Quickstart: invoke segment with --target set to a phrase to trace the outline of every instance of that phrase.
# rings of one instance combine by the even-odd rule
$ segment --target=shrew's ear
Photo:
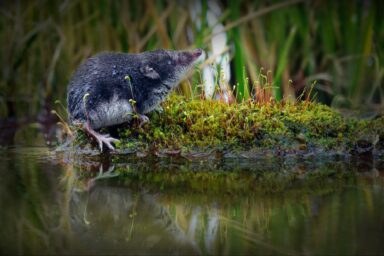
[[[145,65],[140,67],[140,72],[145,76],[151,79],[159,79],[160,77],[160,76],[153,68],[148,65]]]

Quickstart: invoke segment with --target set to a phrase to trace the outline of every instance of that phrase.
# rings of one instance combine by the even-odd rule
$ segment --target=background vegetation
[[[382,107],[384,103],[384,20],[380,13],[384,8],[384,2],[359,0],[347,1],[257,1],[245,0],[236,2],[228,1],[219,3],[221,10],[219,20],[228,36],[227,49],[230,57],[232,74],[230,83],[239,100],[255,96],[255,91],[259,92],[262,87],[272,88],[273,96],[277,99],[298,97],[308,85],[317,80],[315,88],[318,100],[337,107],[348,107],[365,106]],[[0,118],[34,117],[43,109],[50,109],[55,99],[65,103],[66,87],[71,74],[84,58],[101,51],[139,52],[157,48],[181,49],[195,47],[200,47],[212,52],[211,40],[213,32],[207,21],[208,2],[201,0],[201,15],[191,17],[191,2],[161,1],[109,1],[105,0],[89,1],[72,0],[68,1],[33,0],[1,3],[0,27],[1,61],[0,96]],[[181,85],[179,92],[200,97],[202,80],[197,73],[189,85]]]

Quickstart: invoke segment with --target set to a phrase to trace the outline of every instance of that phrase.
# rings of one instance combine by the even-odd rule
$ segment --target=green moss
[[[121,143],[117,145],[117,150],[134,149],[139,151],[151,149],[158,150],[174,150],[178,149],[184,152],[205,152],[215,149],[223,149],[227,152],[262,150],[270,150],[287,153],[331,150],[339,152],[349,152],[353,150],[359,140],[363,139],[374,144],[378,142],[382,143],[383,139],[384,122],[383,118],[369,121],[343,117],[340,113],[324,105],[310,102],[259,104],[253,101],[248,101],[238,104],[228,105],[218,101],[198,100],[187,100],[181,96],[173,95],[163,104],[163,112],[150,114],[150,122],[138,128],[137,122],[132,122],[131,126],[120,130]],[[375,141],[375,135],[379,140]]]

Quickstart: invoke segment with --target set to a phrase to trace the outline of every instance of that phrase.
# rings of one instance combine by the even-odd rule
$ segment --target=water
[[[0,218],[1,222],[0,237],[0,254],[175,254],[190,255],[233,254],[260,255],[271,254],[290,255],[304,254],[313,255],[382,254],[384,237],[384,164],[376,159],[363,159],[343,161],[292,161],[288,159],[281,161],[274,159],[213,161],[149,160],[145,159],[133,161],[125,157],[112,161],[108,158],[83,160],[57,155],[45,148],[22,148],[0,149]],[[288,186],[278,192],[264,191],[252,178],[263,172],[306,172],[321,172],[334,171],[335,175],[323,179],[317,184]],[[358,172],[357,177],[339,178],[338,173]],[[215,178],[221,186],[208,179],[211,172],[217,172]],[[225,178],[229,171],[237,174],[232,180]]]

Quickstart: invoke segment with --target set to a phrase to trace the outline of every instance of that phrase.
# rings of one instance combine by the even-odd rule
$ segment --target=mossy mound
[[[279,102],[260,104],[254,101],[246,101],[242,103],[230,105],[217,101],[201,100],[187,100],[181,96],[173,95],[162,105],[163,112],[154,112],[149,115],[151,121],[140,128],[136,119],[117,130],[121,142],[116,145],[117,153],[129,153],[133,152],[141,154],[154,153],[159,156],[170,156],[174,155],[195,156],[204,153],[211,153],[228,156],[239,155],[249,157],[253,155],[266,154],[280,155],[300,153],[304,154],[317,152],[350,153],[364,154],[368,153],[381,154],[384,148],[384,117],[371,120],[361,120],[343,117],[340,113],[322,104],[310,102],[287,103]]]
[[[174,95],[163,104],[163,113],[152,113],[150,117],[151,122],[144,125],[140,128],[134,124],[127,128],[120,129],[121,144],[117,145],[117,149],[139,149],[144,150],[154,149],[158,151],[173,152],[207,152],[213,149],[222,150],[228,152],[271,150],[276,153],[292,153],[296,152],[325,151],[350,152],[355,151],[359,153],[382,149],[384,137],[384,117],[373,120],[358,120],[354,118],[345,118],[339,113],[325,105],[309,102],[259,104],[253,101],[248,101],[240,104],[228,105],[218,101],[196,100],[186,100],[182,97]]]

